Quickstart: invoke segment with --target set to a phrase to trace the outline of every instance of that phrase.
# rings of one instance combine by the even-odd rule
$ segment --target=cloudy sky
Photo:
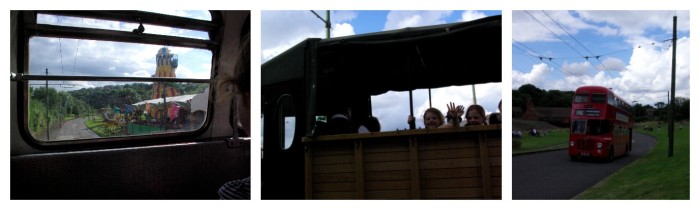
[[[689,47],[689,11],[543,11],[539,10],[527,11],[514,11],[512,13],[512,88],[516,89],[525,84],[532,84],[541,89],[574,90],[579,86],[588,85],[606,86],[610,88],[629,102],[637,101],[644,105],[667,101],[667,92],[671,90],[671,74],[673,23],[673,16],[677,15],[676,86],[676,97],[690,98],[689,85],[690,76]]]
[[[331,37],[345,36],[396,29],[467,21],[500,14],[501,11],[378,11],[331,11],[331,18],[332,26]],[[279,54],[305,39],[313,37],[326,38],[324,23],[308,10],[298,11],[261,11],[261,62],[264,63]],[[388,131],[408,128],[406,121],[409,114],[409,92],[390,92],[385,94],[372,97],[373,115],[379,118],[383,131]],[[450,87],[431,90],[432,100],[432,105],[445,113],[446,105],[450,101],[467,106],[473,103],[472,86],[463,86],[461,87]],[[477,103],[482,105],[489,112],[497,111],[497,105],[501,97],[501,83],[489,83],[475,86],[476,97]],[[422,113],[429,107],[428,90],[417,90],[413,92],[414,102],[414,115],[418,119],[416,123],[417,127],[423,127]],[[326,10],[317,10],[316,13],[325,18]]]
[[[30,41],[30,61],[29,66],[30,74],[45,74],[45,70],[48,68],[49,75],[88,76],[122,76],[149,77],[155,73],[156,67],[155,55],[161,47],[168,47],[172,53],[177,54],[179,59],[179,65],[176,72],[178,78],[189,78],[208,79],[210,75],[211,59],[212,53],[207,50],[194,49],[156,45],[134,44],[88,40],[50,38],[35,36]],[[44,24],[128,31],[138,28],[138,24],[82,18],[48,15],[38,15],[38,22]],[[158,34],[203,39],[208,37],[206,33],[148,25],[144,25],[146,33]],[[211,19],[209,11],[156,11],[162,13],[207,20]],[[78,85],[72,88],[60,90],[68,90],[100,86],[110,83],[94,82],[71,82]]]

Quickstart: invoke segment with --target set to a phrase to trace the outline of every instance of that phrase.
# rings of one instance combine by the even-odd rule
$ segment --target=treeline
[[[128,104],[132,104],[151,99],[153,84],[136,83],[131,84],[119,85],[109,85],[101,87],[89,88],[85,88],[69,92],[75,97],[85,101],[93,108],[105,108],[109,106]],[[204,91],[204,89],[208,87],[208,84],[194,83],[166,83],[166,85],[174,87],[182,95],[196,94]]]
[[[525,110],[529,99],[533,102],[535,107],[571,107],[574,91],[570,91],[550,90],[546,91],[538,88],[531,84],[521,85],[517,90],[512,90],[512,98],[514,107],[519,107],[523,110]]]
[[[28,115],[28,126],[31,133],[36,137],[43,139],[47,138],[47,131],[50,129],[60,128],[61,125],[65,120],[77,117],[82,117],[90,113],[92,109],[89,104],[82,100],[74,97],[69,92],[60,92],[53,88],[40,87],[36,88],[32,87],[30,90],[30,95]],[[52,134],[50,135],[54,136],[57,134]]]
[[[670,105],[664,102],[658,102],[653,106],[648,104],[646,105],[642,105],[636,102],[633,106],[634,114],[636,122],[649,121],[668,121],[669,112],[669,108],[673,108]],[[674,120],[678,121],[690,119],[690,99],[682,97],[676,97],[674,103]]]
[[[531,84],[521,85],[517,90],[512,90],[513,107],[519,107],[525,111],[529,98],[533,103],[535,107],[571,107],[574,91],[568,91],[550,90],[546,91]],[[634,113],[635,121],[639,122],[644,121],[667,121],[670,106],[665,102],[658,102],[653,105],[643,105],[638,103],[632,104]],[[690,119],[690,98],[676,97],[674,103],[674,120],[686,120]]]

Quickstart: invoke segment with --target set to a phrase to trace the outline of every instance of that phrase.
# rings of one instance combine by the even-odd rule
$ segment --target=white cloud
[[[624,70],[626,64],[625,63],[625,62],[617,58],[613,57],[606,57],[602,62],[602,66],[597,67],[597,69],[603,69],[611,71],[620,71]]]
[[[263,63],[276,56],[304,40],[308,38],[326,38],[326,31],[324,23],[308,10],[302,10],[300,11],[262,11],[261,20],[262,39],[261,40],[261,62]],[[332,37],[354,35],[354,27],[347,22],[356,18],[357,14],[350,11],[331,11],[331,17],[332,26],[331,33]],[[320,16],[325,19],[325,11],[316,11]]]
[[[561,70],[565,72],[565,74],[569,75],[576,76],[586,75],[592,67],[591,63],[587,61],[583,61],[585,62],[577,62],[571,63],[565,62],[561,65],[562,69]]]
[[[596,32],[599,34],[605,36],[612,36],[617,35],[619,34],[619,30],[617,28],[613,28],[609,26],[606,26],[598,28],[597,27]]]
[[[549,41],[554,41],[559,39],[555,36],[567,36],[566,32],[570,34],[575,35],[579,31],[585,29],[591,29],[595,27],[576,18],[572,14],[567,11],[546,11],[546,14],[540,11],[513,11],[512,38],[520,42]],[[561,25],[566,31],[564,31],[557,25]],[[552,19],[556,20],[557,23],[553,22]],[[548,27],[546,28],[542,25],[543,24]],[[547,16],[553,17],[551,19]]]
[[[529,73],[524,73],[517,71],[512,71],[512,78],[513,88],[516,89],[521,86],[527,84],[532,84],[536,86],[541,88],[548,84],[549,84],[549,76],[552,72],[552,70],[547,64],[542,63],[531,66],[532,68]]]
[[[599,23],[606,23],[618,27],[620,34],[626,36],[634,36],[644,34],[648,29],[659,28],[665,31],[672,31],[672,17],[676,14],[681,19],[689,17],[689,11],[624,11],[602,10],[597,10],[595,11],[577,11],[577,12],[583,20]],[[678,31],[689,31],[689,23],[682,21],[678,25]]]
[[[409,27],[416,27],[430,25],[442,24],[446,23],[445,18],[452,14],[452,11],[390,11],[387,16],[387,20],[384,26],[384,30],[388,30],[399,29]]]
[[[467,11],[465,11],[462,13],[461,20],[459,20],[464,22],[478,19],[486,17],[486,14],[482,13],[483,12],[469,10]]]
[[[333,26],[331,33],[332,33],[332,37],[339,37],[346,36],[355,35],[354,29],[352,25],[348,23],[338,23]]]

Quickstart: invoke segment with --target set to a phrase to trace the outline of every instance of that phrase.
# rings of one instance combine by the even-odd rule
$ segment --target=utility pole
[[[330,10],[327,10],[326,13],[326,18],[325,20],[319,15],[314,11],[312,10],[310,10],[314,15],[322,21],[323,21],[326,29],[326,38],[330,38],[331,21],[330,18]]]
[[[669,137],[668,153],[668,157],[672,157],[673,155],[674,128],[674,119],[675,97],[675,89],[676,67],[676,49],[677,31],[676,33],[677,27],[677,16],[673,16],[673,38],[672,61],[672,66],[671,87],[671,91],[669,112],[668,139]]]
[[[325,23],[326,31],[326,38],[330,38],[331,21],[330,16],[330,10],[327,10],[326,13],[326,19]],[[675,21],[675,16],[674,19]],[[674,42],[675,44],[675,41]]]

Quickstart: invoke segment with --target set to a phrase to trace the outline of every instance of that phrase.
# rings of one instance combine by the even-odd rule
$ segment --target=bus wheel
[[[577,161],[578,160],[578,156],[572,155],[570,155],[571,162],[572,161]]]
[[[614,146],[611,145],[610,149],[609,150],[608,161],[611,162],[613,161],[615,157],[614,152],[615,154]]]

